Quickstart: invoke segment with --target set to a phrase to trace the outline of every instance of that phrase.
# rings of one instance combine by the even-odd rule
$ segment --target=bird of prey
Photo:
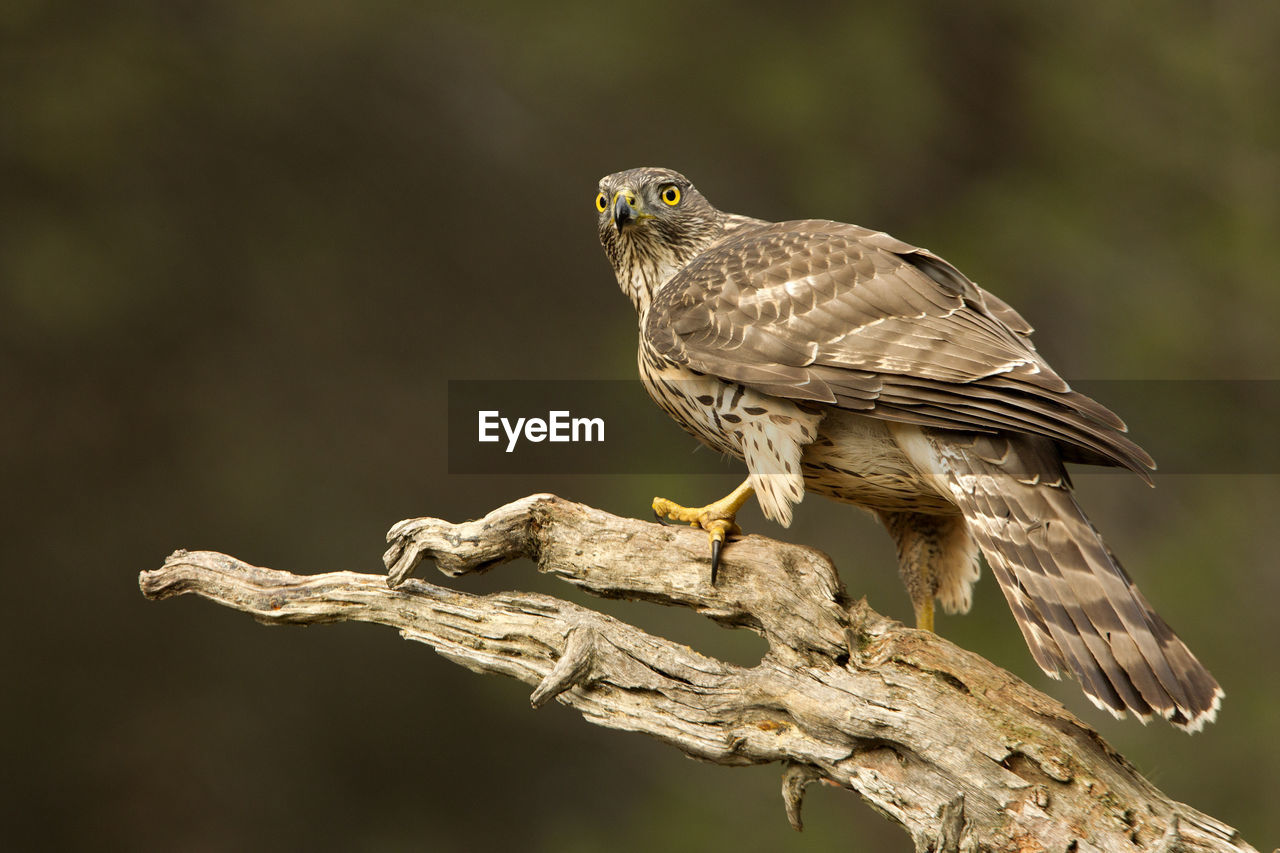
[[[655,514],[701,527],[711,538],[713,583],[723,541],[739,531],[733,517],[753,494],[768,518],[787,526],[806,490],[865,508],[877,517],[895,540],[899,566],[919,627],[932,630],[935,599],[949,612],[967,612],[982,553],[998,581],[1036,663],[1050,676],[1072,673],[1092,702],[1120,717],[1127,709],[1144,721],[1157,714],[1191,733],[1214,719],[1224,691],[1141,594],[1074,499],[1064,462],[1124,466],[1150,482],[1151,457],[1127,436],[1124,423],[1107,408],[1072,389],[1034,349],[1030,326],[1014,309],[931,252],[867,228],[826,220],[772,222],[718,211],[682,174],[663,168],[637,168],[601,178],[595,200],[599,237],[621,287],[639,313],[639,371],[650,396],[700,442],[745,461],[750,476],[732,494],[700,508],[654,498]]]

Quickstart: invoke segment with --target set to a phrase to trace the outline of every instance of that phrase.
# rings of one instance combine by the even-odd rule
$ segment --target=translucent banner
[[[607,474],[720,473],[742,469],[740,465],[699,444],[652,401],[639,380],[450,380],[448,399],[448,461],[450,474]],[[1112,409],[1128,423],[1131,437],[1156,457],[1159,474],[1280,474],[1280,380],[1079,380],[1071,385]],[[1084,467],[1076,470],[1104,471],[1109,469]]]

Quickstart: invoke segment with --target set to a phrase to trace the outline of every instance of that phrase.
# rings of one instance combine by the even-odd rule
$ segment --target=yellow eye
[[[681,198],[681,194],[679,188],[673,185],[669,185],[661,192],[661,198],[668,206],[674,206],[678,204]]]
[[[604,193],[602,192],[596,196],[595,204],[599,212],[604,212],[607,208],[608,204],[608,200]]]

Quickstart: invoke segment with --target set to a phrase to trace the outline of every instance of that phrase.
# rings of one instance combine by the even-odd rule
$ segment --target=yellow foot
[[[727,537],[741,532],[735,521],[737,511],[755,493],[747,481],[725,497],[702,507],[685,507],[667,499],[659,497],[653,498],[652,507],[657,518],[685,522],[707,531],[711,544],[711,584],[715,585],[721,551]]]

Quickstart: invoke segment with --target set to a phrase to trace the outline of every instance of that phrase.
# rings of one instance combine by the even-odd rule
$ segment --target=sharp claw
[[[710,582],[713,587],[718,579],[720,559],[727,537],[739,534],[740,530],[733,517],[745,498],[753,492],[745,484],[725,498],[704,507],[684,507],[664,498],[655,497],[651,505],[656,520],[665,526],[670,521],[683,521],[708,533],[712,546]]]

